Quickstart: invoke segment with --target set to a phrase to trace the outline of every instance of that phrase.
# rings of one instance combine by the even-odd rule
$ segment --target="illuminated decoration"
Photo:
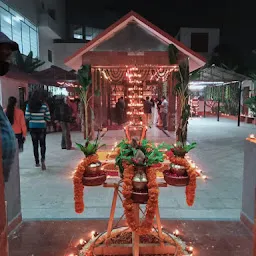
[[[79,87],[79,85],[71,82],[57,82],[58,85],[60,85],[60,87],[71,87],[75,88]]]
[[[199,106],[199,102],[198,98],[194,98],[190,100],[192,101],[190,103],[191,109],[191,116],[198,116]]]
[[[114,83],[124,82],[122,81],[128,80],[129,83],[134,84],[141,84],[143,80],[144,81],[148,80],[153,81],[165,82],[168,78],[172,71],[176,71],[178,67],[178,66],[174,65],[170,66],[166,65],[167,66],[145,65],[142,66],[135,66],[131,67],[127,66],[122,67],[118,66],[117,67],[113,66],[103,67],[97,68],[98,72],[99,70],[101,74],[104,79]]]
[[[207,180],[208,178],[204,173],[203,175],[203,171],[196,165],[194,161],[192,161],[190,157],[187,155],[185,157],[186,159],[189,163],[192,168],[194,168],[197,174],[197,177],[199,177],[203,179],[203,180]]]
[[[127,78],[129,83],[136,84],[141,84],[143,82],[142,77],[142,75],[137,67],[133,67],[129,69],[128,69],[126,73],[126,78]]]
[[[174,69],[160,68],[153,70],[150,72],[152,73],[150,79],[150,81],[155,80],[155,81],[159,81],[163,82],[167,81],[168,78],[171,73]]]

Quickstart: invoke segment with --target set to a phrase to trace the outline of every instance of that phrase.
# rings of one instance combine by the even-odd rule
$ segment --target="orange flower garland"
[[[151,230],[153,226],[154,217],[156,212],[156,210],[158,203],[158,198],[159,192],[158,185],[156,181],[156,169],[153,167],[149,167],[146,173],[148,181],[148,194],[149,198],[146,207],[146,213],[145,218],[141,224],[137,224],[136,222],[134,210],[134,206],[132,198],[132,191],[133,189],[132,180],[135,174],[133,165],[124,164],[124,168],[123,189],[122,193],[125,199],[123,203],[124,211],[126,217],[127,223],[131,230],[141,235],[148,234]]]
[[[187,171],[187,172],[189,176],[189,183],[186,187],[186,201],[188,206],[193,206],[195,200],[196,186],[196,180],[197,174],[195,170],[195,169],[190,167]]]
[[[197,174],[194,167],[193,169],[185,158],[172,156],[172,157],[169,158],[170,162],[176,165],[184,166],[187,170],[187,173],[189,177],[189,183],[186,187],[186,201],[188,206],[193,206],[195,200],[196,184],[196,180]]]
[[[82,213],[84,210],[84,201],[83,197],[84,193],[84,186],[82,182],[82,180],[84,173],[89,165],[98,161],[98,155],[95,154],[87,157],[83,159],[77,167],[75,171],[75,173],[73,177],[74,190],[74,194],[75,208],[76,213]]]

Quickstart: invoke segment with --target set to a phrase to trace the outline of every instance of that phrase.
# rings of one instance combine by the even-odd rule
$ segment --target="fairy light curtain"
[[[130,74],[135,71],[134,69],[136,68],[136,72],[138,75],[139,80],[144,81],[149,80],[160,81],[165,82],[168,78],[170,74],[174,69],[175,68],[169,67],[149,68],[142,68],[133,67],[131,68],[102,68],[98,69],[101,73],[102,77],[109,81],[116,83],[126,80],[129,75]]]

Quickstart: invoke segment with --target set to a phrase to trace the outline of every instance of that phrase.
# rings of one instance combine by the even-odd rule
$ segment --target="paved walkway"
[[[212,118],[202,119],[197,118],[190,121],[189,134],[189,140],[198,142],[198,146],[191,155],[209,178],[206,182],[198,178],[197,198],[193,208],[186,205],[184,188],[169,187],[161,189],[159,202],[160,206],[160,211],[162,218],[177,219],[230,219],[234,220],[239,219],[241,205],[242,189],[243,155],[243,146],[245,137],[254,130],[256,130],[255,126],[242,124],[242,127],[237,127],[234,121],[223,119],[219,122]],[[48,170],[43,172],[33,167],[34,163],[30,138],[28,137],[25,147],[25,151],[20,155],[22,211],[24,219],[61,219],[84,218],[108,218],[113,194],[113,190],[101,187],[93,188],[86,187],[84,191],[85,197],[86,210],[83,214],[78,215],[74,212],[73,201],[73,194],[72,173],[75,167],[83,156],[81,152],[77,150],[68,151],[60,149],[60,134],[47,134],[47,164]],[[174,134],[169,137],[155,127],[147,133],[151,139],[160,142],[165,141],[170,143],[174,141]],[[105,136],[104,140],[109,150],[116,141],[120,141],[123,137],[123,131],[109,131]],[[72,133],[72,138],[74,142],[79,142],[83,141],[81,133]],[[122,212],[122,207],[119,201],[116,213],[116,217],[120,216]]]

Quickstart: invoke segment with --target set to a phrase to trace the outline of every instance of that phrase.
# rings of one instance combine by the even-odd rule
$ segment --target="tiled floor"
[[[159,200],[161,217],[171,219],[192,219],[239,220],[242,202],[243,154],[244,139],[256,128],[252,125],[242,124],[238,128],[236,122],[221,118],[219,123],[215,118],[195,118],[189,122],[189,141],[195,141],[198,143],[197,148],[190,153],[192,157],[209,178],[206,182],[201,179],[198,179],[195,203],[193,207],[186,206],[184,188],[169,187],[161,189]],[[78,215],[74,212],[73,203],[73,186],[71,176],[74,169],[83,156],[82,153],[77,150],[68,151],[60,149],[60,144],[61,134],[47,134],[47,163],[48,171],[42,172],[38,169],[34,168],[34,163],[30,136],[28,136],[25,146],[25,150],[20,156],[21,193],[22,205],[22,214],[25,219],[50,219],[105,218],[109,216],[110,207],[113,193],[113,189],[106,189],[102,187],[92,188],[85,187],[85,198],[86,210],[84,214]],[[148,136],[152,141],[173,143],[174,137],[168,137],[161,131],[156,128],[148,130]],[[104,142],[108,145],[107,149],[111,149],[114,143],[121,140],[124,136],[123,130],[117,131],[109,131],[104,138]],[[78,132],[72,133],[73,142],[79,142],[83,141],[82,134]],[[122,213],[122,206],[118,201],[116,218]]]
[[[92,230],[100,232],[105,231],[107,226],[107,221],[103,220],[92,221],[86,220],[78,221],[54,221],[24,222],[16,232],[10,236],[9,241],[10,256],[67,256],[72,253],[76,253],[75,247],[81,238],[86,240],[89,236]],[[238,222],[227,222],[205,221],[176,221],[162,220],[163,228],[171,232],[176,229],[180,231],[182,239],[188,244],[194,246],[194,251],[193,256],[252,256],[252,235]]]

